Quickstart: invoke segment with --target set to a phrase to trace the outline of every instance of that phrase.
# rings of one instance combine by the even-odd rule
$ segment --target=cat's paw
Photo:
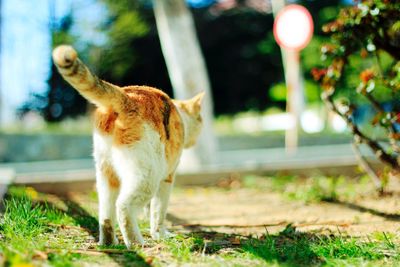
[[[136,242],[143,247],[145,246],[145,242],[143,238],[141,237],[139,238],[138,239],[137,237]]]
[[[153,240],[158,240],[171,238],[176,236],[176,234],[170,232],[164,228],[165,229],[161,229],[158,231],[151,231],[151,236]]]
[[[161,239],[161,235],[160,233],[155,231],[151,231],[151,235],[152,239],[157,241]]]
[[[100,239],[98,243],[98,245],[103,246],[118,245],[119,243],[118,239],[115,235],[112,241],[105,238],[100,237]]]
[[[165,230],[164,235],[165,240],[166,239],[173,238],[177,236],[176,234],[171,232],[167,230]]]
[[[118,240],[115,234],[113,224],[110,219],[104,219],[100,225],[99,228],[99,245],[105,245],[105,246],[118,244]]]
[[[134,240],[136,241],[134,242],[129,242],[131,241],[125,242],[124,242],[126,247],[127,247],[128,250],[133,249],[136,247],[137,249],[137,246],[141,246],[142,248],[145,247],[146,243],[143,239],[142,237],[141,239]]]

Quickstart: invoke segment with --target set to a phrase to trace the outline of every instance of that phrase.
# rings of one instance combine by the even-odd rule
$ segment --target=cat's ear
[[[205,95],[205,92],[204,91],[200,93],[195,96],[191,99],[191,102],[193,106],[193,108],[196,112],[200,112],[202,103]]]

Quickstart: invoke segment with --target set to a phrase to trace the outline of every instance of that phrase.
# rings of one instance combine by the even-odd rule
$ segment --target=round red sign
[[[312,18],[310,14],[306,8],[299,5],[293,4],[287,6],[280,11],[277,16],[274,22],[273,32],[276,40],[279,45],[287,49],[300,50],[304,48],[309,42],[312,36],[313,32],[313,22]]]

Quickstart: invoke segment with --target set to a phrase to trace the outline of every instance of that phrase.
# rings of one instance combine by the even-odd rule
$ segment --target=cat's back
[[[153,87],[147,86],[143,86],[135,85],[133,86],[129,86],[123,87],[121,88],[123,92],[127,94],[128,98],[132,101],[136,103],[137,102],[147,103],[151,102],[156,101],[161,98],[170,99],[168,95],[161,90],[158,89]]]
[[[121,112],[117,113],[110,109],[102,109],[98,108],[95,113],[95,126],[97,130],[104,135],[110,136],[113,141],[112,144],[116,146],[122,146],[126,145],[131,146],[145,140],[148,142],[149,129],[155,135],[165,148],[165,155],[172,165],[178,158],[183,147],[183,122],[177,109],[167,94],[155,88],[146,86],[128,86],[121,88],[127,97]]]
[[[94,114],[95,120],[95,128],[105,135],[113,135],[116,128],[130,128],[133,124],[137,127],[144,123],[150,123],[158,126],[162,121],[166,121],[171,114],[171,108],[174,108],[172,102],[164,92],[155,88],[146,86],[129,86],[121,88],[126,96],[126,99],[119,113],[111,108],[107,108],[101,107],[97,108]]]
[[[121,124],[125,125],[125,127],[129,127],[133,125],[139,126],[145,124],[150,125],[160,136],[163,141],[169,140],[171,136],[170,129],[171,131],[171,122],[180,122],[180,118],[175,106],[167,94],[155,88],[146,86],[130,86],[122,88],[127,96],[127,102],[123,112],[120,115]]]

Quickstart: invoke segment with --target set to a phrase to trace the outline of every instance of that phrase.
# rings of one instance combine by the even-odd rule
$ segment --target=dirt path
[[[378,232],[398,232],[400,228],[400,191],[384,196],[378,196],[369,182],[347,181],[337,188],[338,197],[333,200],[309,201],[307,194],[318,194],[324,187],[316,187],[308,182],[298,181],[280,185],[278,191],[272,179],[257,178],[250,188],[237,180],[225,182],[218,187],[194,187],[176,188],[172,195],[167,218],[167,226],[174,231],[184,233],[195,231],[212,231],[229,234],[234,233],[244,235],[260,235],[266,232],[275,233],[284,229],[286,225],[293,224],[299,231],[309,231],[327,234],[338,233],[354,236],[364,236]],[[93,214],[97,212],[97,201],[84,195],[75,195],[74,198]],[[287,196],[297,194],[296,198]]]
[[[217,187],[178,187],[174,190],[168,212],[168,228],[178,235],[174,238],[158,241],[151,240],[147,223],[141,220],[140,225],[146,241],[145,247],[136,246],[134,250],[126,250],[120,232],[117,231],[120,245],[113,247],[97,247],[98,234],[97,205],[97,197],[94,192],[84,193],[72,192],[64,196],[37,193],[33,188],[14,188],[10,196],[10,207],[31,207],[35,217],[30,224],[14,226],[16,230],[2,232],[9,242],[0,252],[0,261],[13,263],[15,251],[38,266],[59,265],[98,266],[281,266],[308,266],[312,263],[316,266],[326,264],[330,266],[346,265],[343,261],[350,263],[367,263],[359,266],[398,266],[398,251],[400,223],[399,205],[400,189],[381,197],[372,189],[369,181],[322,177],[305,179],[289,177],[244,177],[221,181]],[[32,230],[42,233],[34,236],[26,235],[26,246],[21,246],[21,239],[15,239],[14,233]],[[26,212],[8,212],[20,222]],[[35,228],[35,218],[46,218],[45,223]],[[34,205],[22,196],[32,198]],[[22,205],[15,205],[16,201],[21,201]],[[346,238],[346,235],[362,238]]]
[[[296,200],[290,199],[282,193],[266,189],[269,185],[261,184],[266,181],[260,181],[260,188],[244,188],[238,185],[235,189],[205,188],[193,187],[176,190],[172,196],[168,217],[172,228],[178,231],[207,230],[227,233],[254,234],[262,234],[268,231],[272,233],[282,230],[287,224],[291,223],[301,231],[336,232],[345,233],[354,236],[361,236],[377,232],[395,232],[400,230],[400,198],[397,194],[381,197],[366,190],[354,199],[337,199],[333,201],[312,202],[308,203],[302,200]]]
[[[328,178],[290,179],[253,177],[227,180],[214,187],[178,187],[174,190],[168,212],[168,228],[178,234],[176,238],[159,242],[152,241],[149,235],[148,224],[140,222],[147,245],[134,251],[127,251],[123,245],[115,248],[99,248],[96,243],[98,239],[97,203],[95,193],[72,193],[64,197],[52,195],[38,195],[32,188],[24,190],[40,204],[43,197],[49,207],[65,212],[73,223],[51,225],[58,230],[50,234],[52,240],[73,240],[73,243],[66,243],[60,247],[57,242],[35,253],[33,259],[40,258],[42,263],[55,255],[62,255],[65,249],[75,255],[80,255],[79,266],[130,266],[134,263],[143,266],[150,266],[154,260],[156,266],[216,266],[216,262],[232,263],[219,266],[269,266],[273,263],[281,262],[286,266],[288,259],[297,259],[301,253],[304,257],[303,262],[323,263],[328,260],[336,260],[335,256],[325,259],[316,256],[315,251],[311,249],[321,240],[329,240],[331,246],[342,245],[345,251],[348,238],[342,239],[346,235],[357,237],[363,242],[389,236],[390,251],[384,241],[374,242],[386,249],[375,257],[385,262],[387,257],[397,263],[398,250],[392,243],[399,243],[400,217],[399,206],[400,196],[400,187],[391,187],[394,193],[379,197],[368,181]],[[355,258],[364,259],[364,254],[356,254]],[[276,255],[266,257],[265,250]],[[118,237],[122,245],[122,236],[118,232]],[[293,231],[293,227],[287,227],[290,223],[298,231]],[[268,246],[268,250],[262,249],[269,244],[273,244]],[[272,234],[267,239],[266,232]],[[272,239],[272,243],[264,242]],[[254,244],[249,247],[245,244]],[[243,255],[249,258],[242,259]],[[236,255],[234,259],[230,255]]]

